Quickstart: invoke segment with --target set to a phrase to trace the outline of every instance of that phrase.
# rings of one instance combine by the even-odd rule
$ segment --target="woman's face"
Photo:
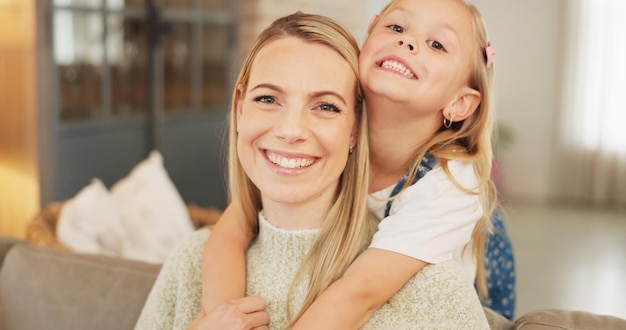
[[[239,85],[236,98],[237,124],[238,137],[237,148],[240,161],[248,176],[261,192],[264,210],[274,204],[283,207],[301,207],[324,215],[334,200],[339,180],[347,161],[350,147],[356,143],[357,127],[355,111],[355,75],[349,65],[337,52],[322,44],[303,41],[294,37],[287,37],[272,42],[259,51],[253,65],[246,91]]]

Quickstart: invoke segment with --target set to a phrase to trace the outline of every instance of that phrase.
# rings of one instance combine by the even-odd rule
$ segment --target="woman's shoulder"
[[[364,329],[392,328],[397,329],[490,329],[481,304],[472,283],[468,280],[460,265],[455,261],[448,261],[442,263],[429,265],[424,268],[370,318]]]
[[[168,257],[163,266],[164,271],[177,273],[178,277],[185,279],[196,276],[198,272],[201,272],[202,252],[206,241],[210,235],[211,231],[207,228],[203,228],[195,231],[176,247]]]
[[[199,248],[201,251],[206,241],[211,234],[211,230],[206,227],[205,228],[199,229],[190,234],[183,242],[176,247],[172,254],[186,254],[191,252],[194,253],[198,251]]]
[[[210,229],[200,229],[191,234],[171,252],[164,263],[157,279],[145,304],[135,329],[158,329],[173,328],[182,329],[194,319],[200,307],[201,295],[201,267],[203,246],[210,233]]]

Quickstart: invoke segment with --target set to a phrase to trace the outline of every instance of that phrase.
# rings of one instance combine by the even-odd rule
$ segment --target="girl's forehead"
[[[393,13],[396,14],[403,14],[415,18],[424,19],[429,18],[443,20],[449,22],[449,24],[460,23],[459,20],[467,22],[470,15],[468,8],[463,1],[455,0],[398,0],[392,2],[383,14],[382,16],[386,16]]]
[[[463,2],[458,0],[399,0],[391,3],[378,21],[393,20],[397,19],[401,22],[390,22],[396,24],[406,24],[405,28],[414,26],[419,29],[424,29],[423,33],[430,33],[444,31],[454,34],[461,44],[473,41],[473,32],[471,12]]]

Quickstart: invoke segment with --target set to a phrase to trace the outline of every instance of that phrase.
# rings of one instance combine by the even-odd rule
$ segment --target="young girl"
[[[392,0],[370,24],[369,33],[359,59],[360,78],[364,91],[369,120],[370,152],[370,209],[382,220],[369,248],[352,263],[343,276],[316,297],[310,307],[296,315],[294,329],[312,327],[345,329],[361,327],[371,314],[427,265],[455,259],[465,263],[469,280],[476,278],[479,287],[484,293],[483,249],[490,216],[495,205],[495,193],[490,179],[492,115],[490,99],[493,55],[480,14],[475,7],[460,0]],[[242,211],[231,205],[218,223],[204,250],[205,265],[219,263],[221,267],[203,267],[203,308],[208,312],[223,301],[244,295],[244,253],[255,233],[243,220]],[[471,249],[464,249],[471,239],[474,243]]]

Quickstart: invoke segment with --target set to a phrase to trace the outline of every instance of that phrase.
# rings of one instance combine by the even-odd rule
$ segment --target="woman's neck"
[[[323,221],[326,217],[334,200],[334,196],[317,196],[311,200],[299,203],[288,203],[270,200],[262,196],[263,202],[263,215],[267,221],[277,227],[288,230],[296,230],[320,228]]]
[[[397,182],[403,175],[414,158],[415,154],[422,144],[434,134],[438,128],[432,116],[421,117],[405,105],[396,104],[386,99],[378,97],[374,97],[366,100],[369,124],[370,162],[370,192],[374,192],[385,188]]]

